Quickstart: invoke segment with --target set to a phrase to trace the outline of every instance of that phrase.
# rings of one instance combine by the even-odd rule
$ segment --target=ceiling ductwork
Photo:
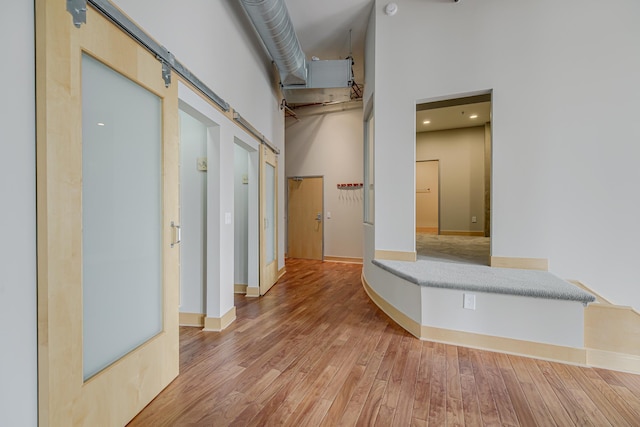
[[[307,71],[305,54],[302,50],[286,7],[284,0],[240,0],[242,4],[273,60],[276,64],[280,73],[282,85],[305,85],[307,81]]]
[[[284,96],[289,104],[297,104],[350,101],[351,97],[351,87],[353,80],[351,59],[337,60],[312,61],[307,63],[305,54],[302,50],[286,7],[284,0],[240,0],[243,6],[279,71]]]

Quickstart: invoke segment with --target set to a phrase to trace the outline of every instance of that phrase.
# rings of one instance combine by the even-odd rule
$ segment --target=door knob
[[[317,213],[316,217],[316,221],[322,221],[322,213],[320,212],[318,213]]]

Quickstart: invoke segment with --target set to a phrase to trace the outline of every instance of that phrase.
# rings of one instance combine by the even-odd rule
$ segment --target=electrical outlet
[[[466,309],[475,310],[476,308],[476,298],[475,294],[465,294],[467,293],[463,294],[463,308]]]

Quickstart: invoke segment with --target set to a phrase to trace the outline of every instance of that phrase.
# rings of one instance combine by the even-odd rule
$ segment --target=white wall
[[[11,41],[4,44],[6,58],[10,58],[11,66],[0,67],[0,79],[3,83],[3,94],[0,109],[0,197],[2,204],[0,211],[0,223],[3,229],[3,243],[0,248],[0,426],[37,426],[37,336],[36,313],[36,239],[35,216],[35,117],[34,2],[10,2],[3,5],[3,10],[0,16],[0,40]]]
[[[205,260],[206,252],[207,172],[197,170],[197,159],[201,157],[207,157],[207,126],[206,124],[180,109],[180,132],[181,136],[180,147],[180,222],[182,229],[182,240],[180,246],[180,311],[184,313],[205,313],[204,294],[206,283],[206,265]]]
[[[439,172],[440,226],[441,231],[484,231],[484,138],[485,134],[484,127],[467,128],[429,132],[416,133],[416,161],[427,160],[439,160]],[[472,223],[471,217],[476,216],[477,223]]]
[[[362,107],[350,110],[305,116],[301,114],[298,122],[290,118],[286,128],[286,146],[287,158],[285,171],[287,177],[300,176],[324,176],[324,256],[362,258],[363,190],[337,190],[337,183],[363,183],[363,128]],[[327,212],[331,212],[331,218],[327,218]]]
[[[640,310],[640,289],[637,285],[637,264],[640,228],[634,226],[640,197],[634,187],[640,180],[637,161],[640,157],[640,129],[637,125],[637,101],[640,97],[640,56],[638,52],[640,3],[634,0],[596,1],[510,1],[416,2],[412,0],[398,0],[399,12],[391,18],[381,11],[386,1],[376,0],[375,70],[376,158],[376,248],[413,251],[413,166],[415,159],[415,102],[492,89],[493,117],[492,252],[494,256],[549,258],[550,269],[560,277],[580,280],[615,303],[630,305]]]
[[[115,0],[116,4],[139,25],[167,49],[196,76],[226,101],[282,152],[279,158],[279,176],[284,176],[284,116],[279,107],[280,99],[275,90],[274,70],[269,57],[239,2],[200,0],[190,1],[187,7],[183,7],[170,0]],[[279,199],[279,268],[284,267],[284,196]],[[223,184],[225,189],[221,195],[223,202],[221,209],[225,212],[232,212],[233,190]],[[228,159],[222,162],[223,169],[232,168],[233,146],[222,145],[222,149],[227,151]],[[280,194],[285,195],[284,179],[278,185]]]

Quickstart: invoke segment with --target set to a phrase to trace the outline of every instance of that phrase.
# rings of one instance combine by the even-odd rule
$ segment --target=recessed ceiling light
[[[100,126],[105,126],[105,124],[101,122],[98,122],[97,125]]]
[[[468,117],[471,119],[475,119],[479,116],[477,114],[473,114]]]
[[[423,121],[423,124],[430,124],[431,123],[430,120],[427,120]]]

